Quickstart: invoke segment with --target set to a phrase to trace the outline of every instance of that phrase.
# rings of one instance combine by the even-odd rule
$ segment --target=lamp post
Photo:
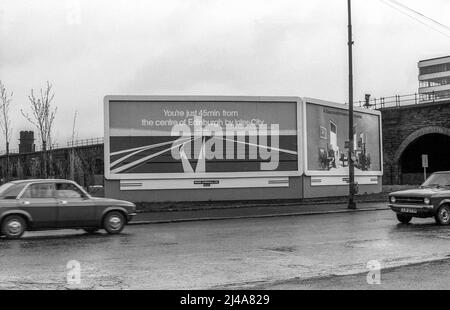
[[[354,201],[355,190],[354,169],[354,147],[353,108],[353,73],[352,50],[353,43],[352,36],[351,6],[351,0],[347,0],[348,4],[348,46],[349,68],[349,146],[348,151],[349,173],[349,186],[348,209],[356,209],[356,204]]]

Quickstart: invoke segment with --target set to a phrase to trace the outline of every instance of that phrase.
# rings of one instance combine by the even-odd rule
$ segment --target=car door
[[[32,229],[56,228],[57,218],[57,203],[54,194],[55,184],[50,182],[48,183],[30,183],[25,189],[22,195],[18,198],[18,202],[21,208],[22,209],[30,214],[32,219]]]
[[[64,228],[89,227],[98,225],[96,218],[95,210],[93,201],[73,183],[65,182],[55,183],[56,189],[55,187],[56,198],[58,206],[58,215],[57,219],[59,227]]]

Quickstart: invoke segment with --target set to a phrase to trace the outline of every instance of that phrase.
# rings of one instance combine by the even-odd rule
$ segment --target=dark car
[[[413,217],[423,218],[434,217],[437,223],[443,225],[450,225],[450,171],[446,171],[444,172],[437,172],[432,174],[418,189],[414,189],[394,192],[389,194],[389,206],[397,215],[397,219],[402,223],[409,223]]]
[[[13,181],[0,186],[0,234],[10,238],[20,238],[26,230],[34,230],[65,229],[84,229],[87,233],[92,233],[100,229],[104,229],[111,234],[119,234],[135,214],[136,206],[131,202],[112,199],[91,197],[84,189],[74,182],[69,180],[47,179],[39,179],[35,180],[27,180]]]

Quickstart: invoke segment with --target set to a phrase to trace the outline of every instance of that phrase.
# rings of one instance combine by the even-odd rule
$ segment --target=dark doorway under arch
[[[422,136],[410,143],[403,153],[400,159],[401,175],[402,184],[419,184],[423,182],[422,154],[428,154],[428,160],[429,168],[427,168],[427,177],[431,172],[446,170],[450,170],[450,136],[439,134],[427,134]]]

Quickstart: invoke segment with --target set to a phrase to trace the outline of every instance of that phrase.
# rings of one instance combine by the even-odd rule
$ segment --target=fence
[[[15,149],[10,149],[9,152],[11,154],[15,154],[19,152],[18,148],[13,148]],[[0,156],[6,155],[6,150],[0,150]]]
[[[387,97],[374,98],[369,100],[368,102],[362,101],[355,102],[355,105],[360,105],[358,106],[371,109],[380,109],[396,107],[419,104],[441,102],[450,100],[450,93],[445,95],[437,94],[433,93],[426,94],[417,94],[419,93],[404,95],[398,95]]]
[[[104,138],[102,137],[96,137],[98,138],[94,138],[79,140],[71,141],[67,142],[67,146],[70,147],[85,146],[99,144],[103,144],[104,142]]]
[[[52,144],[51,147],[47,146],[47,150],[52,150],[59,149],[67,147],[73,147],[86,146],[99,144],[103,144],[104,142],[104,138],[102,137],[96,137],[98,138],[93,138],[77,140],[67,142],[67,146],[61,146],[57,143]],[[38,143],[35,147],[35,152],[38,152],[42,151],[42,145]],[[20,153],[18,148],[13,148],[15,149],[10,149],[9,153],[12,154],[16,154]],[[6,155],[6,150],[0,150],[0,156]]]

